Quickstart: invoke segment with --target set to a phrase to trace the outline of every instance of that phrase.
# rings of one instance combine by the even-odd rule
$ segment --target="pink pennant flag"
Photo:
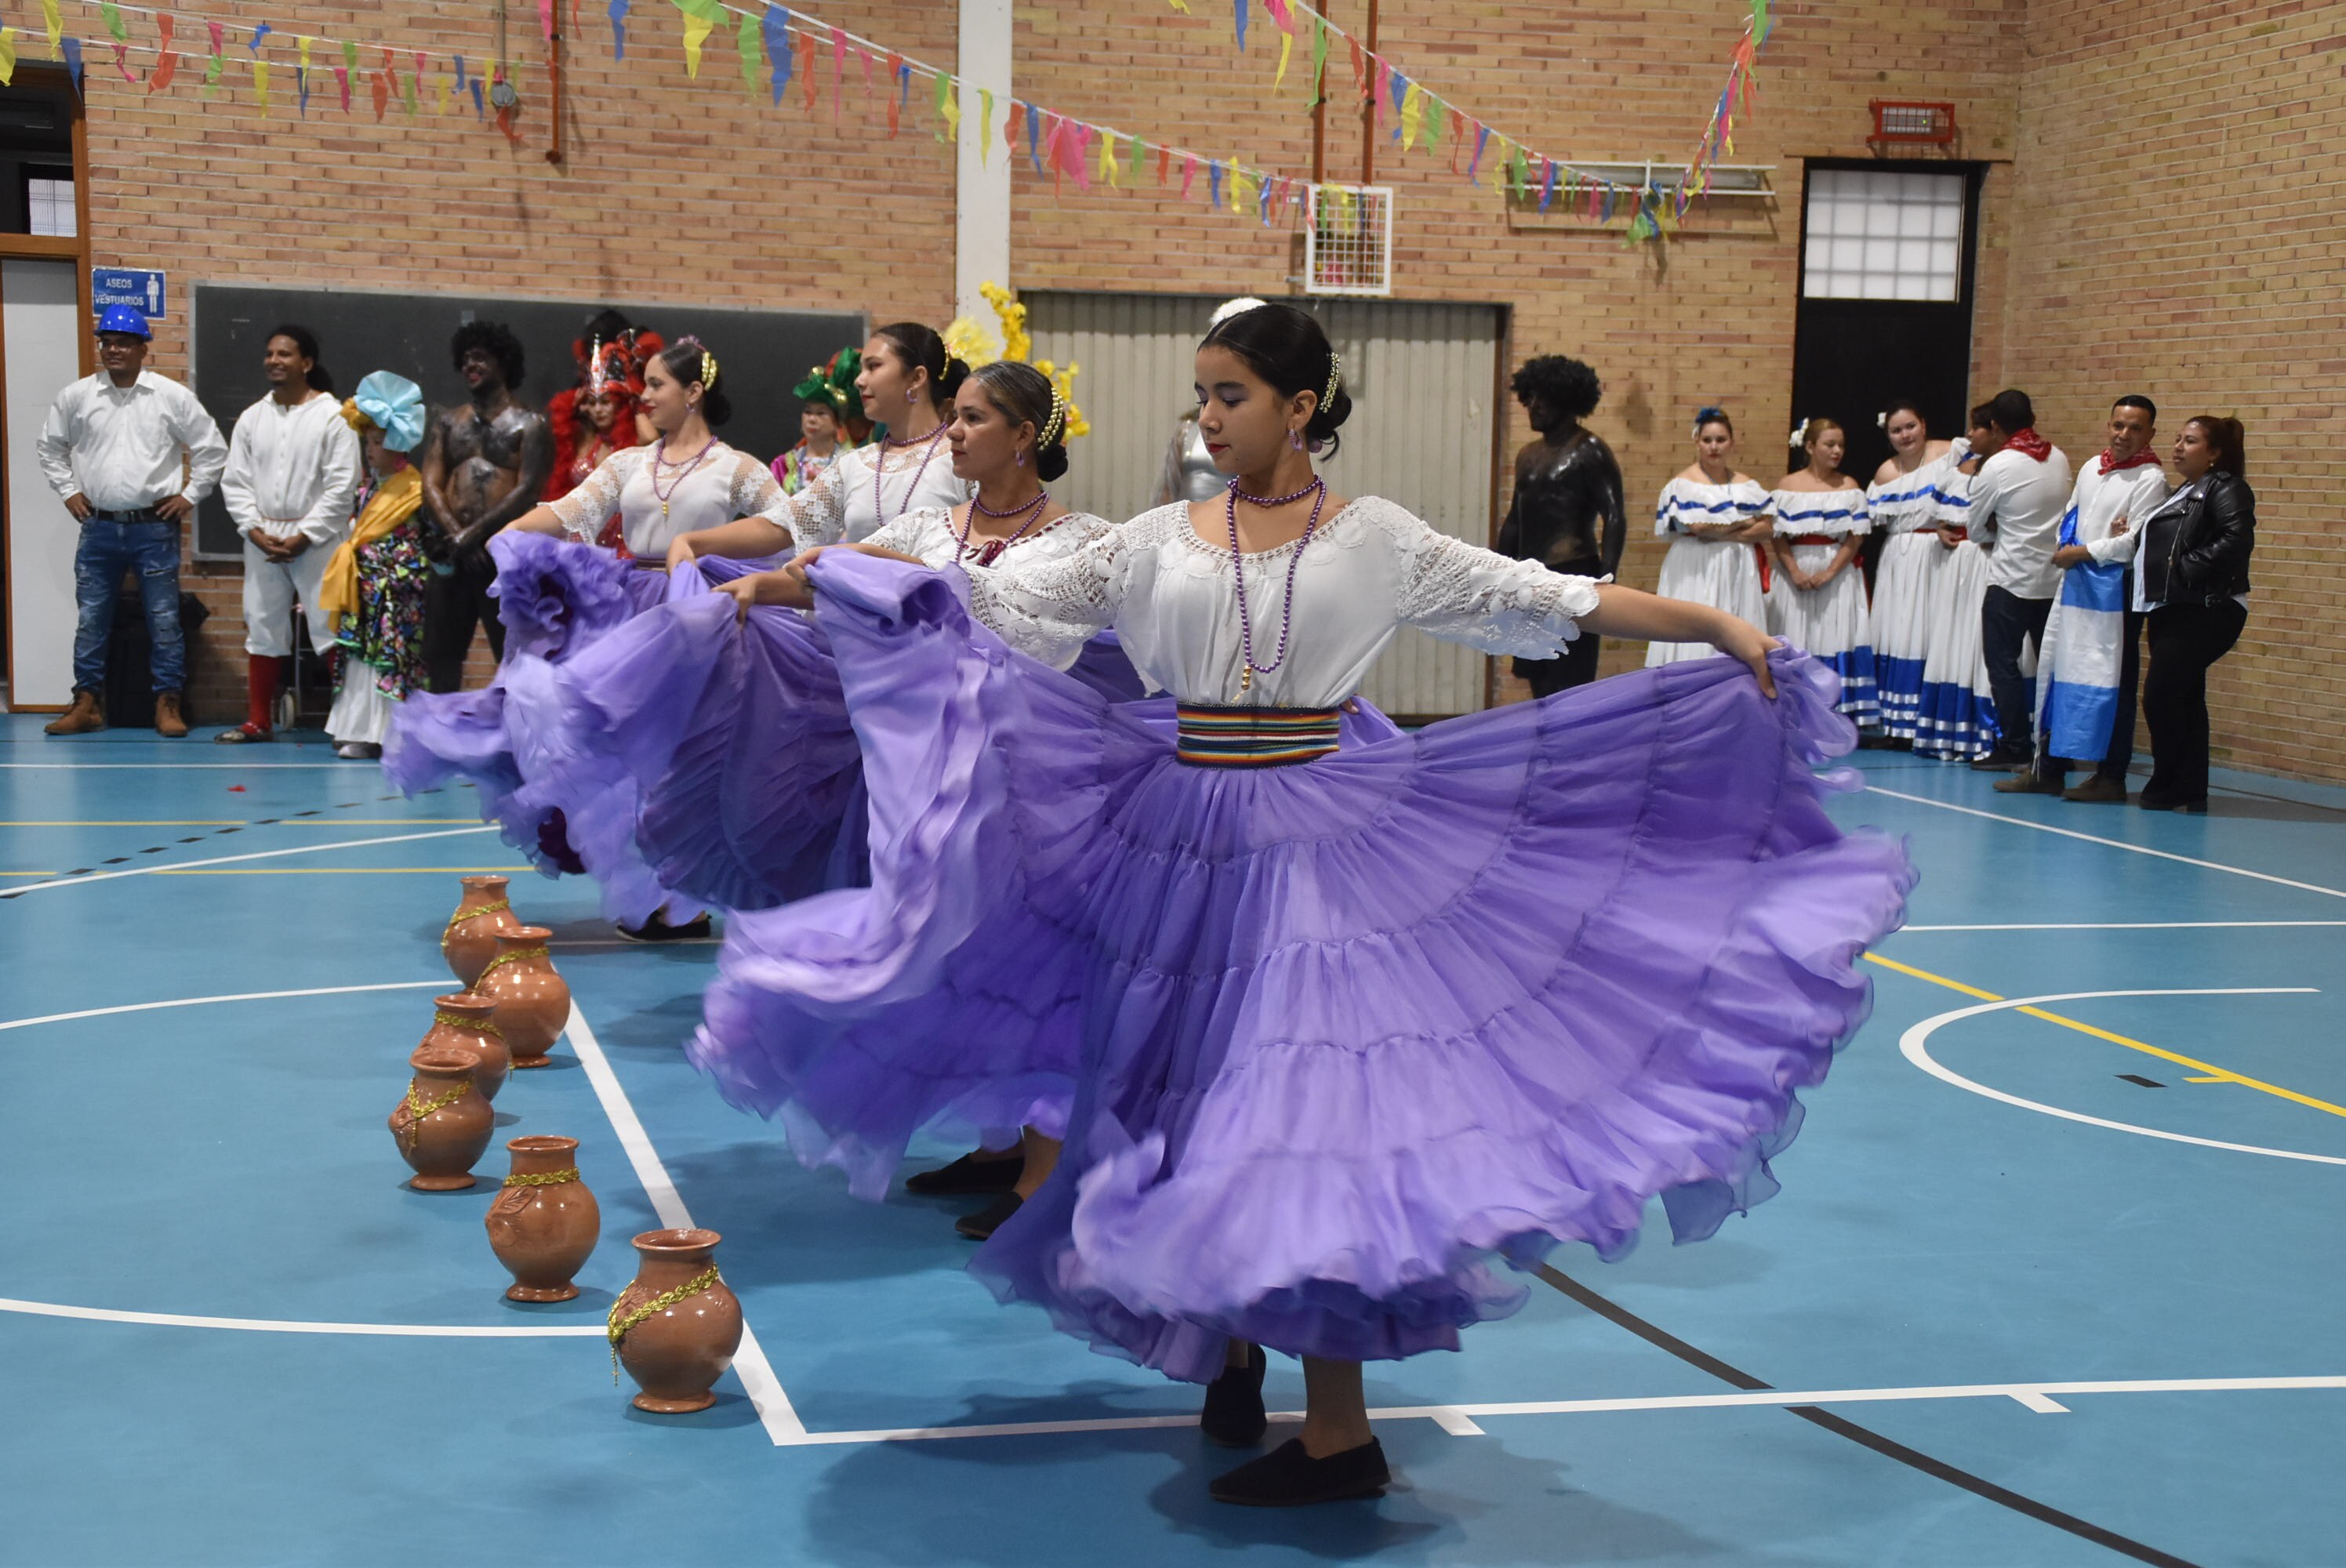
[[[218,56],[223,52],[224,38],[222,23],[215,22],[207,23],[211,48],[211,54]]]
[[[1381,56],[1376,56],[1374,63],[1374,79],[1372,96],[1376,121],[1381,127],[1384,122],[1391,85],[1391,66]]]
[[[541,23],[542,38],[550,42],[554,36],[555,24],[555,8],[554,0],[538,0],[538,7]]]
[[[1190,199],[1196,172],[1196,160],[1193,155],[1184,152],[1182,161],[1182,172],[1180,190],[1181,198],[1186,200]]]
[[[1096,133],[1094,127],[1086,124],[1076,126],[1072,136],[1071,160],[1079,189],[1088,192],[1091,188],[1088,165],[1091,145]]]
[[[339,87],[341,108],[346,114],[351,110],[351,87],[348,69],[345,66],[334,66],[332,69]]]
[[[127,43],[117,42],[113,45],[117,70],[125,81],[136,85],[140,78],[128,67],[127,61],[128,48]]]
[[[846,36],[842,29],[833,25],[831,29],[833,72],[833,85],[832,117],[835,124],[840,119],[842,91],[847,46]]]

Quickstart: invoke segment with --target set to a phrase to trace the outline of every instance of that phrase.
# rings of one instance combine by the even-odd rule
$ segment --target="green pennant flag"
[[[114,0],[105,0],[101,6],[101,14],[104,23],[111,36],[118,41],[127,40],[127,26]]]
[[[754,96],[757,92],[759,67],[760,62],[760,17],[746,10],[740,14],[736,33],[736,41],[740,72],[745,91]]]
[[[1131,137],[1127,164],[1127,176],[1137,183],[1143,173],[1143,157],[1146,145],[1139,137]]]
[[[938,122],[934,132],[935,139],[941,142],[948,142],[950,138],[947,127],[951,117],[949,108],[952,90],[951,77],[940,71],[934,77],[934,93],[933,105]]]
[[[354,73],[358,67],[358,58],[359,51],[354,42],[344,41],[341,46],[345,68]]]
[[[1447,104],[1428,92],[1425,96],[1425,117],[1423,133],[1424,144],[1429,153],[1438,148],[1443,131],[1443,125],[1449,112]]]
[[[1324,101],[1323,82],[1328,48],[1326,20],[1315,15],[1313,21],[1314,30],[1312,53],[1311,106],[1316,107]]]

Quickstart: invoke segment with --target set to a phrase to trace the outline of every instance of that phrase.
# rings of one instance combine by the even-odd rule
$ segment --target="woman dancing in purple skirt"
[[[1150,511],[1060,560],[973,569],[967,606],[936,573],[837,548],[793,565],[796,602],[819,602],[862,744],[873,825],[872,889],[828,895],[734,924],[695,1055],[715,1066],[805,1020],[836,1030],[885,1016],[898,1050],[925,1037],[938,1064],[981,1059],[995,1042],[1071,1043],[1080,1063],[1065,1153],[1051,1180],[997,1231],[972,1266],[1005,1299],[1029,1300],[1099,1349],[1209,1386],[1205,1434],[1240,1447],[1262,1439],[1264,1348],[1302,1358],[1309,1405],[1300,1438],[1214,1481],[1224,1502],[1287,1505],[1377,1494],[1390,1477],[1366,1412],[1360,1363],[1457,1347],[1462,1327],[1515,1310],[1525,1293],[1492,1267],[1528,1268],[1561,1240],[1621,1256],[1658,1195],[1680,1239],[1697,1239],[1775,1189],[1767,1163],[1799,1126],[1798,1088],[1818,1083],[1869,1004],[1856,955],[1898,924],[1912,873],[1898,844],[1835,830],[1813,765],[1854,745],[1829,671],[1724,612],[1548,572],[1446,537],[1390,501],[1333,497],[1312,470],[1349,412],[1339,361],[1311,316],[1272,304],[1215,327],[1196,355],[1201,432],[1231,485],[1224,497]],[[1730,657],[1679,662],[1362,746],[1339,745],[1337,710],[1402,625],[1493,652],[1537,658],[1590,633],[1710,644]],[[1113,625],[1139,670],[1180,703],[1176,734],[1008,654],[978,620],[1041,657]]]

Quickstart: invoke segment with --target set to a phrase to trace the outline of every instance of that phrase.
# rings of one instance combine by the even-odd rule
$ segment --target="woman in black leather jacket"
[[[2147,609],[2151,664],[2143,689],[2143,707],[2150,735],[2155,768],[2138,802],[2147,809],[2204,812],[2208,789],[2209,724],[2206,696],[2207,670],[2234,647],[2245,625],[2255,524],[2253,492],[2245,480],[2244,433],[2238,420],[2202,415],[2186,422],[2171,454],[2183,483],[2140,525],[2135,561],[2137,606]]]

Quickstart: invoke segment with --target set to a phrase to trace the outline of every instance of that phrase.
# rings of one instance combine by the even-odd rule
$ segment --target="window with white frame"
[[[1813,169],[1808,176],[1803,297],[1952,302],[1960,299],[1966,178],[1963,175],[1850,169]]]
[[[37,236],[74,237],[77,231],[74,185],[72,179],[27,176],[25,181],[28,213],[28,233]]]

